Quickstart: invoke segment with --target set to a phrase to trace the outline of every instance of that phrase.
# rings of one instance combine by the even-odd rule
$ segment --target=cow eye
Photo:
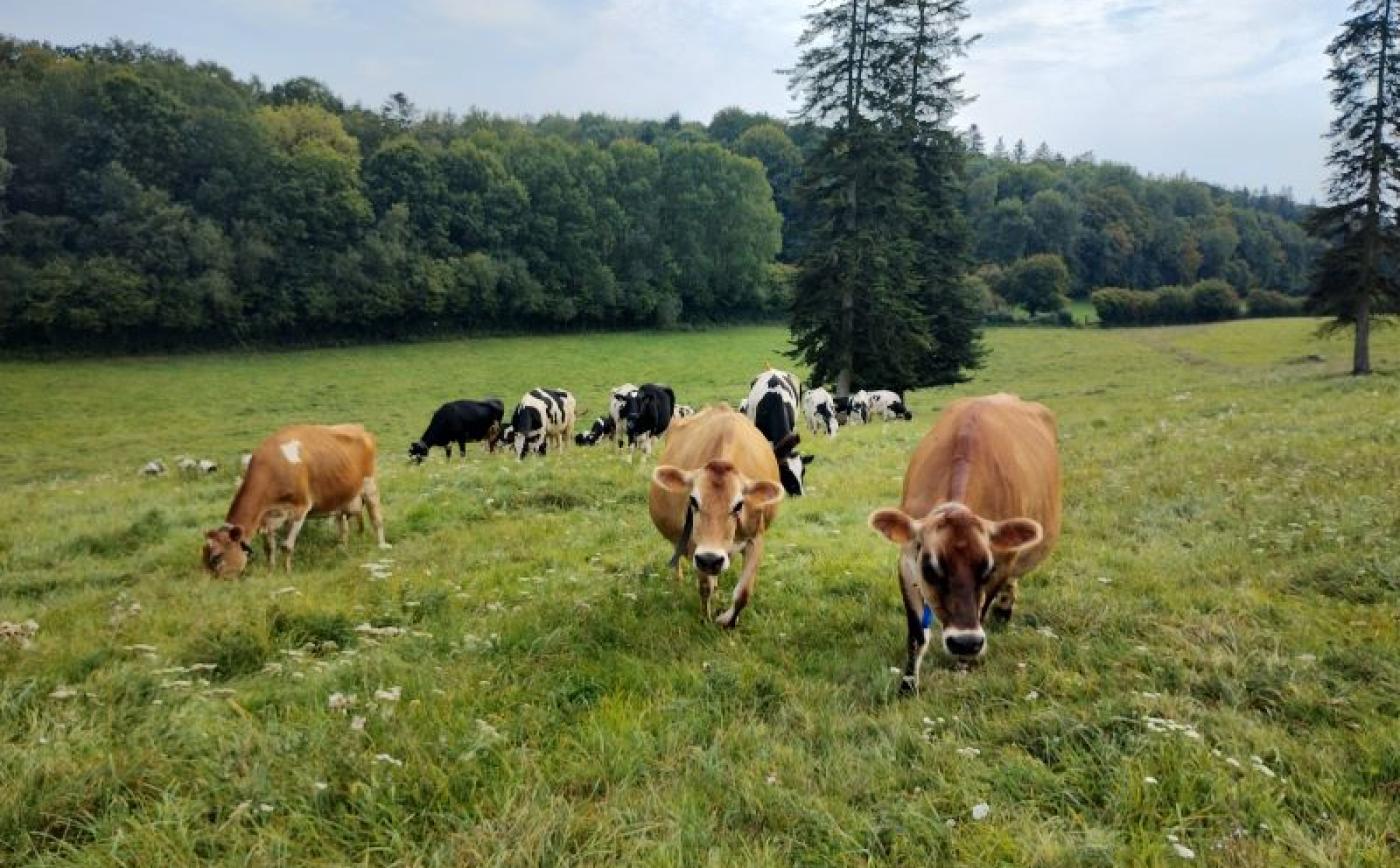
[[[743,507],[744,503],[742,498],[734,503],[732,510],[732,514],[737,516],[741,511]]]
[[[996,566],[996,562],[994,558],[989,557],[982,571],[983,578],[985,579],[990,577],[995,570]]]

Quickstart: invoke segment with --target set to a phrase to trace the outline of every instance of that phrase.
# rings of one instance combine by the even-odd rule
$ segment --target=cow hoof
[[[910,696],[918,694],[917,679],[913,676],[902,676],[898,693],[901,696]]]
[[[715,619],[715,623],[723,629],[734,629],[737,623],[737,615],[731,610],[727,610]]]
[[[389,550],[393,548],[392,544],[386,542],[377,544],[380,550]]]

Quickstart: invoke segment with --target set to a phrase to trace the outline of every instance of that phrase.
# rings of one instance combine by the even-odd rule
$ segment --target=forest
[[[785,317],[810,225],[800,192],[805,165],[821,144],[821,128],[733,108],[718,112],[707,125],[682,119],[628,120],[598,115],[512,119],[476,112],[461,116],[421,111],[402,93],[373,108],[347,104],[315,79],[297,78],[269,86],[209,62],[188,62],[174,52],[127,43],[64,48],[0,36],[0,341],[11,347],[110,351],[388,339],[428,334],[656,327]],[[959,137],[961,206],[978,269],[968,278],[984,292],[989,313],[1004,305],[1002,274],[1030,257],[1057,256],[1068,273],[1063,293],[1081,298],[1104,286],[1142,289],[1219,278],[1237,289],[1302,293],[1319,246],[1297,224],[1305,209],[1287,197],[1225,190],[1183,178],[1147,178],[1130,167],[1017,146],[985,148],[975,128]]]

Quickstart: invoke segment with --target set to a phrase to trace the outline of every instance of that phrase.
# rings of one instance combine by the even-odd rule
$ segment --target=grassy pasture
[[[1169,834],[1204,864],[1392,865],[1400,855],[1400,385],[1394,377],[1345,378],[1347,343],[1313,339],[1309,321],[1286,320],[1136,331],[1008,329],[989,332],[990,363],[969,385],[914,394],[915,422],[846,429],[833,441],[809,439],[811,496],[784,504],[746,618],[732,634],[700,621],[695,590],[663,577],[668,550],[645,516],[649,468],[600,447],[522,463],[473,451],[470,461],[407,466],[403,453],[442,399],[495,393],[510,403],[530,385],[565,385],[596,415],[615,381],[668,380],[686,403],[739,399],[752,373],[781,360],[782,330],[514,339],[306,352],[0,366],[0,620],[39,622],[32,647],[0,646],[0,862],[15,864],[834,864],[1179,864]],[[871,508],[896,502],[906,454],[949,398],[1008,389],[1049,404],[1060,416],[1066,495],[1065,537],[1044,570],[1023,582],[1016,621],[990,634],[987,660],[966,672],[929,655],[918,698],[895,696],[903,633],[892,548],[863,526]],[[245,582],[216,584],[196,571],[200,530],[218,523],[232,494],[237,455],[286,421],[362,421],[380,435],[391,564],[362,536],[344,553],[320,521],[302,535],[295,575],[269,575],[259,553]],[[182,454],[221,459],[226,469],[213,478],[137,478],[145,460]],[[1377,368],[1400,367],[1400,335],[1380,334]],[[356,631],[359,624],[403,629],[393,637]]]

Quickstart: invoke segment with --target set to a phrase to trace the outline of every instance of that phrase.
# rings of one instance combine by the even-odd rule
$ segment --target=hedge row
[[[1274,291],[1253,289],[1243,303],[1231,286],[1223,280],[1213,279],[1199,282],[1191,286],[1166,286],[1154,291],[1106,288],[1093,292],[1091,299],[1100,320],[1104,326],[1156,325],[1213,322],[1237,318],[1241,316],[1260,317],[1292,316],[1302,314],[1302,300]]]

